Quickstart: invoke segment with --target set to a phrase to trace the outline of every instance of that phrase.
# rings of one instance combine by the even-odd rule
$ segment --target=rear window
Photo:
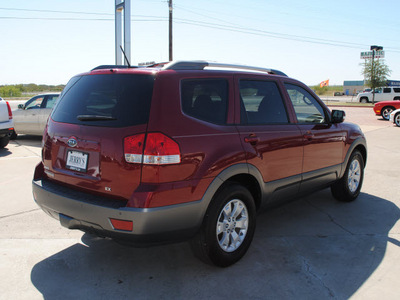
[[[111,127],[123,127],[144,124],[148,122],[151,99],[153,91],[154,76],[150,75],[116,74],[109,75],[87,75],[74,78],[69,87],[64,89],[63,93],[52,114],[52,120],[59,122],[94,126]]]

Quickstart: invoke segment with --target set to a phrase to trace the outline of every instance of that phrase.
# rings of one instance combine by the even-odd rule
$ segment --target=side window
[[[46,108],[53,108],[58,98],[58,95],[50,95],[52,96],[48,96],[47,99],[46,104]]]
[[[282,98],[276,83],[271,81],[241,80],[240,85],[241,111],[241,124],[267,124],[288,123],[288,118]]]
[[[37,97],[36,97],[26,103],[25,109],[36,109],[40,108],[41,105],[44,99],[44,97],[43,96]]]
[[[393,88],[395,93],[400,93],[400,88]]]
[[[391,93],[391,88],[384,88],[383,91],[383,93]]]
[[[326,120],[325,112],[323,108],[313,96],[304,89],[298,86],[290,84],[285,84],[286,88],[291,100],[299,123],[324,123]]]
[[[226,120],[228,103],[228,81],[224,79],[188,79],[181,82],[181,97],[182,109],[184,113],[195,118],[217,124],[225,124]]]

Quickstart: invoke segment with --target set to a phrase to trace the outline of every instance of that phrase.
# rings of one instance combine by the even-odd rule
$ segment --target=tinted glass
[[[71,85],[65,88],[61,97],[53,111],[52,117],[53,121],[94,126],[117,127],[122,127],[148,123],[149,111],[153,89],[154,77],[150,75],[113,74],[111,75],[87,75],[79,78],[75,77]]]
[[[400,88],[393,88],[395,93],[400,93]]]
[[[285,84],[288,93],[293,104],[294,109],[299,123],[324,123],[326,119],[325,118],[325,112],[323,108],[315,98],[309,93],[304,89],[298,86],[290,84]]]
[[[40,108],[42,103],[44,99],[44,96],[38,96],[40,97],[36,97],[28,101],[25,105],[25,109],[38,109]]]
[[[227,80],[221,79],[194,79],[189,80],[183,80],[181,84],[181,93],[182,109],[184,113],[195,118],[217,124],[225,124],[226,122],[228,95],[228,84]]]
[[[46,104],[45,108],[53,108],[55,104],[57,99],[58,99],[58,95],[49,95],[51,96],[47,96]]]
[[[241,109],[241,124],[265,124],[284,123],[288,123],[288,118],[282,98],[276,83],[267,81],[241,80],[240,83]]]
[[[391,88],[384,88],[383,91],[383,93],[391,93]]]

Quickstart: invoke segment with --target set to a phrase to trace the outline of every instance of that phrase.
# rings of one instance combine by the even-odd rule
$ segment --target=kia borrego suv
[[[186,240],[190,240],[194,253],[204,261],[223,267],[233,264],[245,254],[252,240],[256,223],[256,212],[264,207],[327,187],[331,188],[333,196],[340,201],[352,201],[358,197],[362,185],[367,153],[365,137],[357,125],[343,122],[345,112],[337,110],[330,111],[307,86],[277,70],[194,61],[186,61],[155,65],[150,67],[101,66],[72,78],[64,89],[48,121],[43,138],[42,160],[35,169],[33,184],[34,199],[45,212],[58,220],[67,228],[78,229],[134,245],[146,245]]]

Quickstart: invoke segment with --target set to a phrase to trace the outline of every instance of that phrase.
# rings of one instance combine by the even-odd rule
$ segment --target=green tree
[[[366,79],[366,85],[368,86],[374,91],[376,87],[386,86],[387,81],[389,74],[390,76],[391,71],[389,68],[382,59],[377,59],[373,60],[371,59],[367,59],[363,65],[363,69],[362,74],[363,74],[365,79]]]
[[[21,91],[16,87],[11,85],[7,85],[5,86],[1,86],[0,89],[0,96],[5,97],[20,97],[21,95]]]

